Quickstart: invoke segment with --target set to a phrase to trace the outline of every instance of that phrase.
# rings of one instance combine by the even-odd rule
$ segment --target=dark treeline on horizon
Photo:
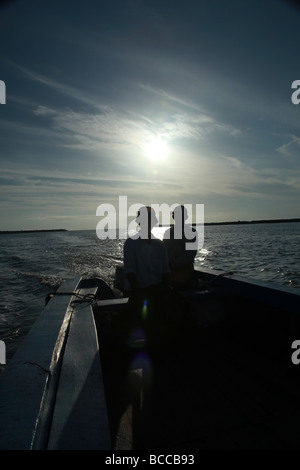
[[[0,231],[0,234],[18,234],[31,233],[48,232],[55,232],[68,231],[65,229],[34,229],[32,230],[27,230],[9,231]]]
[[[278,219],[245,221],[237,220],[239,221],[216,222],[207,222],[203,224],[206,226],[233,225],[257,224],[285,223],[300,222],[300,218],[292,218],[288,219]],[[34,229],[32,230],[28,230],[6,231],[0,231],[0,235],[3,234],[24,234],[29,233],[58,232],[69,231],[65,229]],[[191,226],[200,225],[198,224],[192,223]],[[166,225],[158,224],[161,227]]]
[[[293,218],[289,219],[272,219],[247,221],[240,221],[242,220],[227,222],[209,222],[203,224],[205,225],[235,225],[250,224],[254,224],[275,223],[283,223],[300,222],[300,218]]]

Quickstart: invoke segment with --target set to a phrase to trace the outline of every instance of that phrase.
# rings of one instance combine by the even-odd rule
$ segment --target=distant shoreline
[[[237,220],[239,221],[216,222],[208,222],[204,223],[204,226],[210,226],[231,225],[235,225],[258,224],[262,224],[283,223],[287,223],[300,222],[300,218],[292,218],[290,219],[282,219],[260,220],[245,221]],[[46,229],[42,230],[29,230],[7,231],[0,231],[0,235],[3,234],[18,234],[52,232],[67,232],[67,229]],[[193,223],[190,225],[195,226],[202,224],[198,224]],[[164,227],[165,225],[159,224],[160,227]],[[91,230],[93,229],[88,229]]]
[[[0,235],[3,234],[21,234],[32,233],[49,232],[57,232],[68,231],[65,229],[46,229],[42,230],[27,230],[9,231],[0,231]]]
[[[228,222],[209,222],[203,224],[209,226],[212,225],[233,225],[254,224],[264,224],[279,223],[283,223],[300,222],[300,218],[293,218],[289,219],[280,219],[262,220],[242,221],[241,220]]]
[[[216,222],[206,222],[205,221],[204,226],[210,226],[231,225],[237,225],[258,224],[262,224],[283,223],[287,223],[300,222],[300,218],[292,218],[290,219],[280,219],[262,220],[242,221],[240,220],[236,221]],[[201,225],[203,224],[192,223],[191,225],[194,226]]]

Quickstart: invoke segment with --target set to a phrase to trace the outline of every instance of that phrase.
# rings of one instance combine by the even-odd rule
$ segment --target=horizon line
[[[300,222],[300,218],[289,218],[287,219],[269,219],[247,220],[228,221],[222,222],[204,222],[204,224],[191,223],[190,225],[194,226],[201,225],[207,226],[220,225],[235,225],[252,224],[275,223],[285,223]],[[25,229],[0,231],[0,234],[13,234],[30,233],[49,232],[53,232],[70,231],[95,230],[90,228],[88,229],[65,229],[61,228],[59,229]],[[157,227],[168,227],[169,225],[158,224]]]

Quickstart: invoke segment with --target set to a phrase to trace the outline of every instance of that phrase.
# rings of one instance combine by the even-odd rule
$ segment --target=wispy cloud
[[[59,93],[90,106],[95,110],[91,113],[75,111],[71,109],[60,109],[40,105],[36,107],[35,114],[41,116],[47,116],[52,118],[56,128],[60,128],[75,134],[80,142],[68,144],[80,148],[91,148],[96,142],[119,143],[132,144],[136,139],[136,133],[140,134],[142,141],[147,140],[159,133],[170,138],[186,138],[197,139],[202,138],[212,131],[226,132],[231,135],[241,134],[241,130],[219,120],[197,103],[175,94],[167,90],[142,83],[136,83],[136,95],[140,92],[155,96],[174,104],[169,113],[163,118],[153,115],[153,111],[148,115],[142,115],[134,109],[134,103],[128,103],[126,112],[114,108],[110,105],[99,101],[98,97],[48,76],[38,73],[22,66],[16,67],[31,80],[41,84]],[[152,99],[150,95],[149,102]]]
[[[295,157],[299,158],[300,144],[300,137],[294,136],[296,135],[293,135],[289,136],[289,142],[286,143],[277,148],[276,151],[283,155],[287,157]]]
[[[138,147],[157,136],[165,138],[168,142],[179,139],[202,140],[212,133],[225,133],[229,135],[236,135],[242,132],[205,114],[201,113],[190,114],[182,112],[177,112],[155,120],[155,117],[148,117],[132,111],[120,111],[108,106],[103,106],[100,112],[90,113],[66,109],[56,109],[43,106],[39,106],[33,111],[37,116],[50,118],[52,122],[52,128],[57,131],[63,132],[66,140],[64,146],[72,148],[95,149],[104,144],[114,144]]]
[[[35,72],[24,67],[17,65],[18,69],[28,78],[33,81],[44,85],[60,93],[72,98],[72,99],[97,108],[99,107],[97,101],[95,101],[95,97],[90,96],[89,94],[77,88],[72,87],[71,85],[60,82],[48,76],[43,75]]]
[[[148,84],[141,83],[137,83],[137,87],[151,94],[153,94],[165,100],[176,103],[189,109],[195,110],[199,112],[203,113],[203,110],[198,103],[194,103],[183,98],[175,95],[163,89],[157,88],[156,86],[156,88]]]

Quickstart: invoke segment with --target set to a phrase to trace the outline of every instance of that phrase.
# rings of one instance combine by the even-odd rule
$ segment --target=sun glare
[[[161,162],[165,160],[167,158],[169,151],[168,147],[165,141],[164,141],[160,138],[156,138],[144,145],[144,147],[146,156],[152,161],[155,162]]]

